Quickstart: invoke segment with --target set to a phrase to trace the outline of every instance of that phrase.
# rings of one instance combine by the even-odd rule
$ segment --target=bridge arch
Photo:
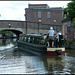
[[[17,35],[19,37],[20,34],[25,33],[21,30],[17,29],[10,29],[6,28],[8,29],[4,28],[6,29],[0,29],[0,31],[11,31]]]

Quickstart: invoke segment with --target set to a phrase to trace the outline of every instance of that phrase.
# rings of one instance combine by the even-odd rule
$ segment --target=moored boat
[[[56,47],[58,48],[54,47],[56,48],[47,47],[47,41],[46,43],[47,34],[40,34],[42,35],[36,34],[21,34],[19,40],[17,44],[19,49],[32,53],[38,55],[65,55],[65,48],[63,47]]]

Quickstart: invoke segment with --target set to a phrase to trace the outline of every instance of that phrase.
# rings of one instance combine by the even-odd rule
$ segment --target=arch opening
[[[17,35],[18,39],[19,37],[19,35],[23,33],[23,31],[12,29],[4,29],[0,30],[1,31],[6,31],[11,32],[16,35]]]

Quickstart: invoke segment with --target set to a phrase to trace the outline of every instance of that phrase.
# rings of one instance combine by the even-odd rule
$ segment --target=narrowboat
[[[53,47],[47,47],[47,34],[39,34],[41,35],[37,34],[21,34],[17,43],[19,49],[22,50],[32,53],[38,55],[65,55],[65,49],[63,45],[62,46],[62,43],[60,47],[56,47],[52,48]]]

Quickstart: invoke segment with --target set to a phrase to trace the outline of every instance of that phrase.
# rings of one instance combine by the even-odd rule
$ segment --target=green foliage
[[[67,9],[69,8],[64,8],[63,12],[64,10],[64,14],[67,14],[68,10]]]
[[[75,18],[73,18],[71,26],[75,27]]]
[[[71,1],[73,2],[68,3],[68,7],[64,9],[64,14],[67,14],[67,17],[70,18],[71,18],[71,21],[75,16],[75,1]]]
[[[67,46],[67,40],[64,39],[64,42]]]
[[[73,44],[73,41],[72,40],[68,40],[69,45]]]
[[[9,34],[15,34],[10,32],[10,31],[0,31],[0,34],[4,34],[2,33]]]
[[[0,31],[0,34],[6,33],[6,31]]]

